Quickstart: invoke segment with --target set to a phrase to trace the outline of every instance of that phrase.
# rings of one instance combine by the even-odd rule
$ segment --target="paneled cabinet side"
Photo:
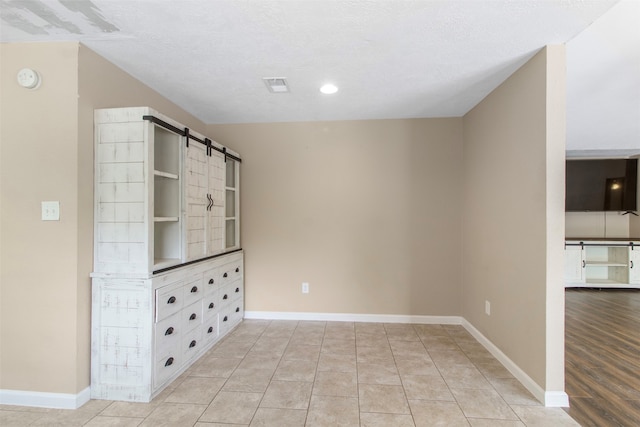
[[[153,305],[150,280],[131,280],[100,278],[95,278],[93,282],[92,297],[92,374],[91,397],[97,399],[140,401],[146,401],[151,394],[151,364]]]
[[[148,137],[145,122],[141,119],[148,109],[135,108],[130,111],[97,110],[95,114],[95,228],[94,273],[136,273],[143,274],[148,272],[148,264],[149,242],[147,238],[149,225],[147,198],[148,184],[147,180],[148,168]]]

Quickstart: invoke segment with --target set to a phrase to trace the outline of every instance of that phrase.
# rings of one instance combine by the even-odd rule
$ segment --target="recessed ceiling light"
[[[272,93],[285,93],[290,92],[286,81],[286,78],[282,77],[267,77],[262,79],[268,88]]]
[[[324,94],[335,94],[337,91],[338,93],[338,87],[333,84],[329,83],[328,84],[324,84],[320,89],[320,91]]]

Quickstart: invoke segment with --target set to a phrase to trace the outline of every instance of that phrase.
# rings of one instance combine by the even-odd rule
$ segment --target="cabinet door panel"
[[[629,248],[629,284],[640,284],[640,248]]]
[[[584,269],[584,249],[580,246],[567,246],[565,249],[565,262],[564,277],[565,283],[585,283]]]
[[[207,166],[208,160],[205,147],[201,144],[193,143],[186,148],[185,163],[185,179],[186,195],[185,199],[186,205],[186,258],[189,260],[197,259],[206,256],[206,244],[205,237],[209,203],[208,194]]]
[[[223,238],[225,191],[225,166],[224,157],[219,153],[214,151],[212,155],[209,159],[208,168],[208,176],[209,192],[213,200],[213,205],[209,212],[209,217],[207,235],[208,252],[210,255],[219,253],[224,250]]]

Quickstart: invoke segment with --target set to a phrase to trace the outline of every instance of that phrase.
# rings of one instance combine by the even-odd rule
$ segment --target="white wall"
[[[624,238],[630,236],[630,219],[631,215],[622,215],[621,212],[565,212],[565,219],[566,226],[565,231],[567,238]]]

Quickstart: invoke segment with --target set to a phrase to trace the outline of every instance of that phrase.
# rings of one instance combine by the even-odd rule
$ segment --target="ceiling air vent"
[[[270,92],[275,93],[285,93],[290,92],[285,78],[281,77],[269,77],[267,78],[263,78],[263,80]]]

